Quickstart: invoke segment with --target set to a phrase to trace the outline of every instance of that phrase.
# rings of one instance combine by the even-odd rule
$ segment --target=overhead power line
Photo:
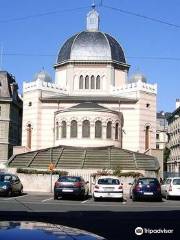
[[[52,11],[36,14],[25,16],[14,18],[4,20],[0,20],[1,25],[2,23],[6,23],[20,21],[26,20],[34,18],[38,18],[50,15],[58,14],[66,12],[70,12],[86,9],[90,7],[88,6],[84,7],[83,7],[68,9],[63,9]]]
[[[154,18],[139,14],[140,13],[136,13],[122,9],[113,7],[106,5],[103,4],[102,6],[105,8],[120,12],[126,14],[134,16],[148,20],[160,23],[160,24],[164,24],[172,27],[179,28],[180,28],[180,25],[175,24],[162,20]]]
[[[153,56],[127,56],[127,59],[139,59],[150,60],[154,60],[171,61],[180,61],[180,57],[169,57]],[[44,54],[28,53],[7,53],[3,52],[2,55],[5,56],[24,57],[55,57],[58,55],[56,54],[50,54],[46,53]]]

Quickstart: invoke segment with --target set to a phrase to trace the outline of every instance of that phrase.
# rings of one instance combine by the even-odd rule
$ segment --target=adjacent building
[[[168,119],[168,137],[169,135],[168,147],[170,150],[170,155],[167,164],[167,168],[168,172],[180,174],[180,99],[177,99],[176,102],[176,109],[171,115]]]
[[[18,94],[18,85],[15,80],[15,79],[12,75],[5,71],[0,71],[0,165],[6,162],[10,157],[13,153],[13,146],[20,145],[21,145],[22,121],[22,101]]]
[[[156,128],[156,149],[165,149],[166,146],[168,141],[168,137],[167,133],[168,129],[168,123],[167,118],[169,117],[170,113],[166,113],[162,111],[157,113]]]

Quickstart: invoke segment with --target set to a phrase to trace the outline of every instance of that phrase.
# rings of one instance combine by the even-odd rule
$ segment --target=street
[[[0,220],[23,220],[40,221],[60,224],[85,230],[92,232],[105,237],[110,240],[120,240],[122,235],[127,237],[122,239],[146,239],[135,235],[134,231],[136,227],[153,228],[159,228],[174,229],[174,235],[169,238],[169,236],[162,236],[165,238],[159,238],[159,236],[147,236],[153,239],[167,239],[177,239],[176,236],[179,232],[178,227],[180,227],[180,199],[172,200],[164,200],[161,202],[132,202],[132,200],[128,199],[122,202],[114,201],[104,201],[94,202],[92,198],[82,201],[71,199],[64,199],[54,200],[52,194],[41,194],[29,193],[22,196],[17,196],[9,198],[3,197],[0,198]]]

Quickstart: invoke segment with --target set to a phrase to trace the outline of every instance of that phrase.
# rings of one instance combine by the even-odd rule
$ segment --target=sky
[[[158,87],[157,106],[158,111],[167,111],[171,112],[175,110],[175,100],[180,97],[180,4],[180,0],[174,0],[169,1],[159,0],[153,0],[149,1],[139,0],[96,0],[96,8],[100,15],[100,30],[109,34],[116,38],[124,50],[127,62],[130,66],[129,77],[136,72],[140,72],[145,75],[149,83],[157,83]],[[71,36],[75,33],[85,30],[86,26],[86,14],[90,11],[93,0],[29,0],[31,1],[17,0],[10,1],[4,0],[0,0],[0,34],[1,56],[0,67],[15,76],[19,86],[20,93],[22,93],[22,85],[23,81],[31,81],[36,73],[44,68],[54,79],[54,71],[53,66],[56,62],[57,55],[63,43]],[[159,21],[151,20],[154,19]]]

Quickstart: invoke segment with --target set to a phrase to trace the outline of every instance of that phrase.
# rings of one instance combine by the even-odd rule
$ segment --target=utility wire
[[[58,14],[66,12],[70,12],[86,9],[90,7],[88,6],[84,7],[82,7],[76,8],[59,10],[46,12],[37,14],[31,15],[15,18],[4,20],[0,20],[0,24],[5,23],[20,21],[26,20],[34,18],[38,18],[50,15]]]
[[[127,56],[127,59],[140,59],[155,60],[172,61],[180,61],[180,57],[168,57],[152,56]],[[3,51],[2,55],[5,56],[12,56],[19,57],[17,56],[24,57],[55,57],[58,55],[56,54],[44,54],[28,53],[4,53]]]
[[[180,25],[175,24],[162,20],[150,17],[136,13],[132,12],[122,9],[113,7],[106,5],[103,4],[102,7],[116,11],[126,14],[134,16],[148,20],[156,22],[167,25],[172,27],[179,28],[180,28]]]

